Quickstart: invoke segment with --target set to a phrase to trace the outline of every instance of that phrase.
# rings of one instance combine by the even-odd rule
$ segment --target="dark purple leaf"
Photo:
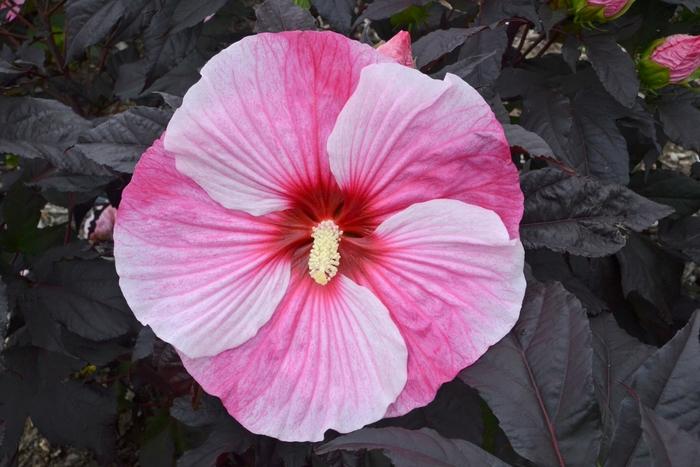
[[[624,293],[628,297],[632,294],[636,294],[650,303],[659,310],[660,318],[668,322],[672,321],[671,311],[673,303],[680,294],[681,277],[683,270],[683,262],[662,250],[651,241],[638,234],[630,234],[627,243],[616,255],[620,264],[622,275],[622,285]]]
[[[609,257],[599,258],[589,258],[559,253],[546,249],[539,249],[535,250],[526,250],[526,260],[536,278],[541,281],[560,281],[568,291],[572,293],[579,299],[589,315],[597,315],[604,311],[611,311],[623,296],[619,281],[619,269],[614,258]]]
[[[656,170],[648,172],[637,172],[631,177],[630,187],[639,194],[656,202],[670,206],[675,210],[674,217],[680,216],[685,217],[693,214],[700,209],[700,182],[678,172],[667,170]]]
[[[195,407],[189,397],[181,397],[175,400],[170,412],[173,417],[193,431],[199,433],[199,438],[201,442],[187,450],[177,461],[178,467],[195,467],[205,465],[215,465],[217,457],[221,454],[229,452],[241,453],[249,448],[253,441],[253,435],[246,430],[231,417],[222,406],[220,400],[211,396],[204,395]]]
[[[682,5],[689,9],[689,10],[697,12],[700,8],[700,0],[662,0],[666,3],[676,5]]]
[[[625,228],[637,231],[647,228],[659,219],[672,213],[671,209],[648,200],[620,185],[606,184],[587,177],[571,176],[552,168],[527,172],[521,178],[521,185],[525,198],[525,209],[520,229],[522,242],[528,248],[547,248],[557,251],[592,257],[604,256],[618,251],[625,243]]]
[[[700,264],[700,217],[688,217],[678,220],[670,220],[661,223],[659,231],[659,238],[663,245],[680,251],[691,260]]]
[[[700,437],[678,427],[676,423],[657,414],[648,408],[640,406],[643,438],[651,453],[652,462],[654,467],[693,467],[700,458]]]
[[[518,125],[508,124],[504,124],[503,127],[508,141],[511,147],[518,147],[532,156],[552,156],[553,152],[547,143],[536,133],[529,131]]]
[[[579,59],[581,54],[580,45],[578,40],[575,35],[567,35],[567,36],[563,43],[562,48],[562,56],[564,60],[571,69],[572,71],[576,71],[577,63]]]
[[[115,25],[127,12],[124,0],[68,0],[65,7],[66,23],[66,37],[67,47],[65,60],[69,61],[80,53],[84,53],[87,48],[105,38],[110,31]]]
[[[675,90],[663,93],[657,105],[659,116],[665,132],[671,140],[689,149],[700,151],[700,132],[697,131],[700,126],[700,98],[697,93],[691,90]]]
[[[696,312],[689,323],[682,329],[663,347],[654,353],[634,374],[631,385],[635,395],[643,405],[654,411],[656,415],[673,421],[677,427],[696,436],[700,435],[700,393],[697,389],[700,385],[700,367],[697,359],[700,354],[700,313]],[[637,402],[629,398],[624,401],[620,416],[620,422],[615,433],[606,466],[611,467],[626,465],[650,465],[650,455],[649,448],[642,438],[639,409]]]
[[[627,143],[617,124],[617,120],[624,116],[619,105],[601,92],[593,92],[588,90],[578,91],[572,102],[573,121],[567,147],[562,160],[582,175],[592,175],[601,180],[623,184],[627,184],[629,180],[629,155]]]
[[[144,33],[145,56],[144,61],[147,72],[146,86],[150,86],[153,82],[181,64],[195,49],[199,32],[194,28],[173,33],[167,29],[167,23],[169,16],[158,12],[147,29]],[[150,89],[151,92],[164,89]]]
[[[38,158],[48,160],[54,167],[74,173],[93,175],[110,175],[108,170],[86,159],[81,155],[69,155],[64,152],[75,142],[78,134],[92,127],[91,122],[79,116],[68,107],[56,101],[26,97],[0,97],[0,151],[28,158]]]
[[[601,458],[606,458],[612,437],[618,422],[618,417],[622,400],[628,395],[627,388],[631,382],[631,377],[639,367],[654,351],[654,347],[644,344],[634,337],[630,336],[618,326],[612,314],[606,313],[590,320],[593,337],[594,359],[593,373],[598,404],[601,410],[603,429],[603,440],[601,450]]]
[[[418,430],[408,430],[396,427],[389,428],[366,428],[339,437],[327,443],[316,449],[316,453],[323,454],[338,450],[364,450],[381,449],[396,467],[413,467],[446,466],[450,465],[468,467],[507,467],[505,463],[473,444],[463,440],[444,438],[433,430],[426,428]]]
[[[255,27],[255,32],[276,32],[296,30],[311,30],[317,28],[314,19],[308,11],[294,4],[292,0],[266,0],[255,7],[255,12],[257,20]]]
[[[471,36],[484,29],[484,27],[473,27],[471,28],[454,28],[443,30],[438,30],[430,32],[413,43],[412,49],[416,62],[416,67],[421,68],[455,49],[460,46]]]
[[[593,389],[591,333],[586,316],[579,301],[558,283],[535,283],[528,285],[519,321],[504,339],[492,347],[473,365],[460,372],[461,379],[477,389],[499,420],[500,424],[517,452],[538,465],[594,465],[600,442],[599,414]]]
[[[4,349],[5,345],[5,341],[8,325],[9,327],[9,313],[10,311],[8,301],[7,292],[7,288],[5,284],[0,280],[0,352]],[[0,439],[2,438],[0,435]]]
[[[521,18],[529,20],[537,31],[543,30],[540,18],[537,10],[538,2],[531,0],[492,0],[482,4],[481,8],[481,12],[479,20],[480,24],[491,24],[514,18]]]
[[[391,17],[393,15],[414,5],[419,6],[423,6],[431,2],[431,0],[375,0],[370,4],[358,19],[358,23],[361,19],[379,20]]]
[[[404,416],[385,419],[373,424],[374,428],[399,427],[414,430],[421,428],[430,428],[435,430],[441,435],[448,438],[457,438],[467,440],[476,444],[481,444],[484,425],[482,418],[482,400],[476,391],[465,384],[459,378],[441,386],[432,402],[424,407],[416,408]]]
[[[214,14],[226,4],[227,0],[208,0],[193,2],[185,0],[178,2],[170,19],[172,27],[171,33],[176,33],[187,28],[191,27],[204,21],[204,19]]]
[[[504,53],[508,45],[506,29],[503,25],[492,29],[488,28],[469,36],[459,51],[458,62],[447,70],[456,74],[466,81],[473,87],[477,89],[493,85],[500,76],[502,68],[501,64]]]
[[[89,159],[99,164],[120,172],[131,173],[136,163],[145,150],[160,136],[172,115],[171,111],[148,107],[134,107],[124,112],[113,116],[95,127],[80,134],[77,143],[71,150],[79,152]]]
[[[586,48],[588,58],[606,90],[624,106],[630,108],[635,104],[639,90],[639,83],[635,66],[631,56],[618,45],[614,36],[610,34],[598,33],[592,33],[583,35],[583,42]]]
[[[80,361],[58,354],[29,347],[20,347],[4,353],[4,362],[8,371],[0,374],[0,394],[4,394],[0,405],[0,420],[25,420],[29,415],[40,433],[52,442],[59,444],[66,444],[93,450],[106,465],[115,454],[117,398],[111,391],[94,384],[89,385],[70,378],[71,374],[79,370],[82,365]],[[12,394],[11,399],[6,399],[6,394]]]
[[[311,2],[321,16],[336,30],[346,35],[350,33],[352,24],[352,19],[354,14],[354,10],[356,2],[353,0],[311,0]]]
[[[114,263],[100,258],[81,259],[62,255],[54,260],[49,258],[54,252],[48,251],[35,273],[36,278],[29,287],[25,288],[18,300],[19,305],[25,315],[38,315],[49,316],[75,334],[90,340],[105,340],[124,335],[136,329],[136,321],[119,288]]]
[[[524,101],[524,111],[521,118],[520,123],[524,128],[542,137],[552,149],[552,154],[558,159],[566,162],[567,143],[572,123],[571,109],[569,99],[565,96],[546,89],[539,89],[527,94]]]

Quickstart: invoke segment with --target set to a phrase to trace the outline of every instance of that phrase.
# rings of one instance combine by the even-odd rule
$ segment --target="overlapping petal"
[[[226,209],[214,201],[195,183],[176,170],[173,155],[165,151],[160,139],[139,160],[131,184],[124,190],[115,228],[115,258],[121,288],[136,317],[143,323],[151,326],[157,335],[191,357],[213,355],[247,341],[267,322],[282,299],[290,279],[290,259],[280,254],[276,228],[269,218],[254,217],[245,213]]]
[[[364,193],[371,199],[375,213],[381,217],[394,213],[415,203],[438,198],[452,198],[493,210],[500,216],[512,237],[517,237],[523,202],[516,169],[510,158],[510,151],[501,127],[489,107],[476,91],[458,77],[448,74],[444,81],[435,80],[413,69],[395,64],[376,64],[364,68],[357,88],[342,111],[328,140],[331,169],[341,187],[349,191]]]
[[[269,323],[252,339],[241,346],[211,358],[183,359],[186,368],[207,392],[221,398],[228,411],[249,430],[288,441],[321,440],[327,428],[348,432],[380,419],[406,383],[406,347],[385,306],[367,289],[340,275],[323,288],[301,273],[290,285],[290,290]]]
[[[388,412],[387,416],[397,416],[430,402],[441,384],[454,378],[459,371],[479,358],[488,348],[507,334],[517,320],[525,289],[525,280],[523,275],[524,251],[519,239],[511,239],[503,223],[494,212],[458,201],[442,199],[416,204],[385,220],[377,229],[371,244],[372,257],[362,267],[355,270],[353,276],[359,283],[371,289],[388,309],[399,328],[408,348],[408,380],[405,388]]]
[[[368,46],[333,33],[304,31],[273,34],[260,34],[243,39],[212,58],[201,70],[202,78],[186,94],[182,107],[178,109],[168,127],[164,146],[176,155],[177,169],[192,178],[223,206],[259,215],[289,207],[291,194],[303,188],[328,186],[333,183],[329,170],[326,142],[338,115],[357,84],[361,69],[366,65],[390,60]]]

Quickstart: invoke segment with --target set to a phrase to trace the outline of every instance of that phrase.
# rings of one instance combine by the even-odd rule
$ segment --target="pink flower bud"
[[[111,206],[107,206],[100,214],[95,223],[95,231],[90,236],[90,241],[93,242],[112,240],[112,236],[114,232],[114,224],[117,219],[117,210]]]
[[[400,31],[388,41],[377,48],[377,51],[381,54],[390,58],[403,65],[415,68],[415,63],[412,56],[411,39],[410,34],[405,31]]]
[[[570,7],[575,16],[577,22],[582,23],[588,23],[593,22],[604,23],[616,19],[626,12],[635,0],[569,0]]]
[[[700,36],[695,36],[683,34],[676,34],[668,37],[655,47],[650,56],[650,60],[661,66],[669,71],[669,83],[678,83],[689,79],[700,67]]]

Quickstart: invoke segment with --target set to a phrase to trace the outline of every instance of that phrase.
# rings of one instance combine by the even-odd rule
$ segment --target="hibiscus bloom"
[[[387,416],[396,416],[432,401],[438,388],[501,339],[516,322],[524,292],[523,251],[517,235],[523,200],[502,128],[475,89],[451,74],[437,81],[365,45],[330,32],[290,32],[247,37],[218,54],[203,67],[200,81],[189,90],[162,137],[143,155],[123,196],[115,230],[115,256],[122,289],[137,318],[179,351],[186,369],[206,392],[218,396],[232,416],[251,431],[291,441],[322,440],[326,429],[348,432]]]

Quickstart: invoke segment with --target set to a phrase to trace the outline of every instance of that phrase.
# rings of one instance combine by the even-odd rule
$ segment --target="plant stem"
[[[47,12],[47,15],[50,16],[54,13],[61,7],[65,4],[66,0],[63,0],[57,4],[53,7]]]
[[[52,29],[49,16],[45,8],[40,8],[37,6],[39,13],[39,15],[46,30],[47,36],[47,45],[49,50],[61,72],[67,77],[69,77],[69,72],[65,65],[63,56],[57,45],[53,36]],[[48,3],[46,5],[48,8]]]
[[[17,39],[16,35],[12,33],[1,28],[0,29],[0,36],[6,37],[8,41],[12,43],[13,46],[18,48],[21,44],[20,43]]]

